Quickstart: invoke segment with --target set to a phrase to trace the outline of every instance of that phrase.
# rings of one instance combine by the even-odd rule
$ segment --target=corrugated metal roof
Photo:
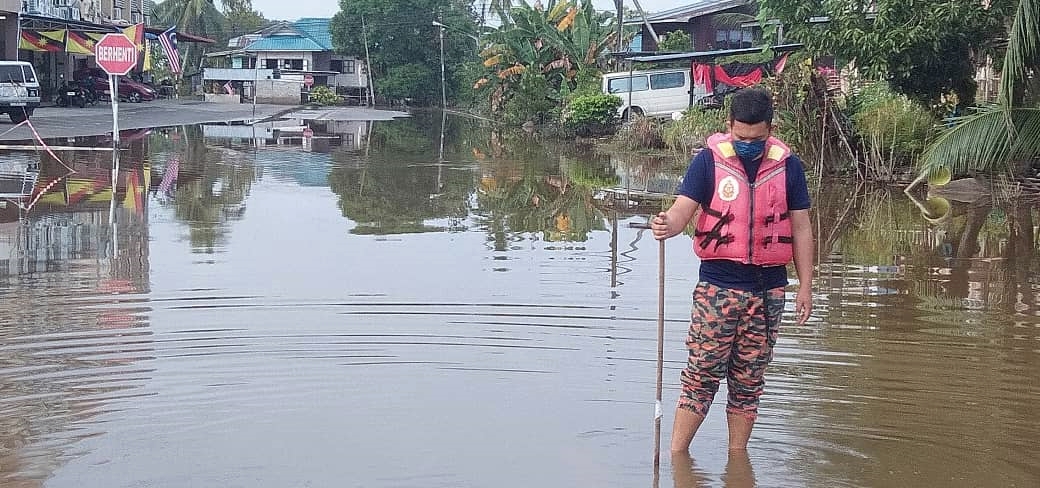
[[[655,13],[650,13],[645,17],[649,22],[654,23],[676,22],[681,23],[688,22],[694,18],[719,12],[732,8],[751,4],[755,0],[698,0],[693,3],[667,10]],[[634,17],[625,21],[625,25],[643,24],[643,19],[638,17]]]
[[[292,35],[278,35],[260,39],[245,48],[246,51],[303,51],[316,52],[325,51],[326,49],[313,40],[307,37]]]
[[[294,27],[305,35],[313,40],[325,49],[330,51],[334,49],[330,29],[330,18],[302,18],[293,23]]]

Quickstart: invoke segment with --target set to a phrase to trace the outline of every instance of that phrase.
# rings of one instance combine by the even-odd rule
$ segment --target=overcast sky
[[[269,19],[286,20],[293,20],[303,17],[330,17],[339,11],[339,0],[297,0],[293,1],[279,0],[253,0],[253,6]],[[640,5],[649,12],[664,10],[685,4],[682,0],[641,0]],[[614,0],[593,0],[596,8],[602,10],[614,10]],[[633,0],[625,0],[625,5],[630,8],[635,8]]]

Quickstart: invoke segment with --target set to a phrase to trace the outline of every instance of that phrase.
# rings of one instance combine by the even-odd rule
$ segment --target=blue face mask
[[[739,159],[746,164],[751,162],[759,158],[763,154],[766,141],[764,140],[758,140],[756,141],[733,141],[733,145],[736,153]]]

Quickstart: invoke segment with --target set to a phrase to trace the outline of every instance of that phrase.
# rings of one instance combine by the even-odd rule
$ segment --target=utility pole
[[[375,94],[375,90],[372,75],[372,69],[368,44],[366,25],[363,14],[361,17],[363,34],[363,38],[365,46],[366,66],[368,81],[368,90],[369,106],[374,106]]]
[[[624,8],[623,4],[623,0],[615,0],[614,2],[616,7],[617,17],[617,46],[616,51],[619,53],[623,52],[624,48],[623,43],[623,12]]]
[[[642,18],[643,22],[652,38],[655,44],[655,49],[658,43],[659,44],[660,40],[658,35],[649,21],[646,17],[646,13],[642,8],[638,0],[633,0],[634,3],[639,13]]]
[[[432,24],[439,27],[440,51],[441,73],[442,103],[442,109],[447,110],[446,101],[445,67],[444,52],[444,39],[445,25],[437,21],[433,21]]]

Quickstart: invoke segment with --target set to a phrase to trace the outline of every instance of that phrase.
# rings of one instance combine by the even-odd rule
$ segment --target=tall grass
[[[922,153],[936,133],[938,119],[924,107],[902,95],[895,93],[883,82],[872,82],[860,86],[849,99],[848,108],[860,149],[860,162],[866,178],[883,181],[893,181],[900,173],[911,170],[918,156]]]

